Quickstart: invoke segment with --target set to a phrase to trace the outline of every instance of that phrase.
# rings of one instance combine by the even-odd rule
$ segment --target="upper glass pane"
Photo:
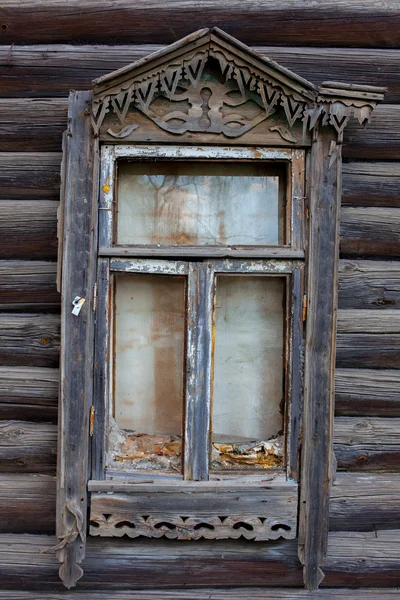
[[[275,246],[284,244],[284,196],[285,164],[234,162],[213,163],[209,162],[164,162],[118,163],[118,189],[116,243],[124,245],[184,245],[227,246],[237,245],[258,246]]]

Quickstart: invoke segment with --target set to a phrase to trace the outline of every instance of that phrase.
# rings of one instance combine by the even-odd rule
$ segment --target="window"
[[[384,89],[335,83],[322,84],[319,88],[254,52],[218,29],[202,30],[145,59],[97,80],[92,92],[71,92],[69,111],[69,131],[64,140],[59,278],[62,282],[62,330],[57,531],[60,575],[65,585],[72,588],[83,574],[86,535],[165,538],[183,540],[241,538],[260,540],[297,537],[306,587],[314,590],[321,582],[327,542],[329,489],[332,473],[332,438],[341,150],[343,130],[352,114],[363,123],[382,96]]]
[[[108,480],[121,476],[141,477],[149,471],[155,479],[169,477],[189,481],[208,481],[224,471],[234,486],[241,476],[252,474],[255,481],[264,477],[267,467],[283,474],[297,472],[298,431],[293,431],[289,416],[298,412],[299,399],[288,392],[293,378],[302,379],[301,372],[293,372],[293,354],[300,355],[302,345],[293,343],[294,321],[301,320],[301,290],[304,270],[303,221],[304,152],[284,150],[279,153],[263,148],[239,149],[208,148],[185,149],[185,158],[180,158],[181,148],[165,147],[104,146],[102,154],[100,233],[100,268],[106,275],[98,296],[110,298],[103,318],[97,316],[98,340],[104,338],[103,352],[109,364],[101,378],[95,413],[104,414],[104,428],[95,426],[94,433],[103,452],[94,458],[97,479]],[[101,533],[101,525],[93,524],[92,534]],[[295,536],[295,521],[286,530]],[[293,172],[302,174],[294,181]]]

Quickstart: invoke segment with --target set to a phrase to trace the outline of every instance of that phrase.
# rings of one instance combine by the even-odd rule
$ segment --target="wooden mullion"
[[[184,480],[207,480],[209,476],[210,432],[210,420],[212,389],[212,363],[214,292],[214,274],[211,262],[190,263],[188,278],[187,303],[186,398],[185,423],[184,456]]]

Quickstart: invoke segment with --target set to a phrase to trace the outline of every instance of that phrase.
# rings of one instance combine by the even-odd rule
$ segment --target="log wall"
[[[39,589],[43,598],[59,598],[51,592],[60,588],[53,553],[41,551],[54,545],[56,439],[59,339],[59,298],[55,287],[57,245],[56,230],[62,133],[67,127],[67,98],[69,89],[89,89],[92,80],[143,56],[205,24],[204,8],[183,0],[167,3],[119,0],[112,3],[80,0],[78,9],[56,1],[23,3],[7,0],[0,21],[0,252],[0,571],[7,598],[32,599]],[[314,594],[323,598],[396,597],[397,590],[364,590],[358,595],[351,587],[389,588],[400,584],[400,512],[398,500],[400,481],[400,185],[400,1],[383,4],[374,0],[309,2],[252,0],[223,4],[211,1],[206,2],[213,23],[316,84],[328,79],[388,86],[385,103],[377,109],[367,130],[353,123],[347,128],[344,143],[336,392],[335,450],[339,471],[332,489],[328,562],[324,585],[333,589]],[[99,589],[171,587],[171,597],[186,599],[182,586],[258,586],[301,586],[301,571],[295,544],[195,543],[183,560],[180,543],[90,540],[83,590],[81,598],[101,597]],[[308,593],[264,589],[252,590],[251,598],[304,598]],[[134,598],[169,598],[167,590],[128,596]],[[204,597],[223,599],[225,591],[204,590]],[[115,598],[127,599],[122,590]]]

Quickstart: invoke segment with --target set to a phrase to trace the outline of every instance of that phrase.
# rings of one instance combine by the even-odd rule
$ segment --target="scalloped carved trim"
[[[292,88],[280,77],[274,78],[272,65],[267,71],[260,68],[251,56],[237,56],[234,51],[210,41],[195,50],[188,51],[181,57],[173,57],[148,71],[96,94],[93,101],[92,122],[97,136],[108,112],[112,112],[116,115],[124,130],[126,116],[130,109],[135,108],[144,114],[159,127],[172,134],[181,135],[188,132],[217,133],[229,138],[237,138],[253,128],[276,112],[279,107],[284,111],[289,128],[293,127],[297,121],[302,120],[305,128],[313,129],[322,117],[322,125],[331,125],[336,129],[340,143],[345,127],[352,115],[362,123],[368,122],[372,111],[381,98],[379,94],[355,92],[321,86],[319,95],[310,91],[305,95]],[[219,76],[224,82],[212,82],[204,75],[211,58],[219,72]],[[250,101],[259,106],[260,113],[250,118],[242,108]],[[162,117],[153,107],[153,102],[162,97],[164,104]],[[186,103],[190,108],[181,108]],[[229,107],[236,109],[229,113]],[[122,137],[117,132],[114,137]]]
[[[292,539],[296,538],[296,519],[287,518],[281,520],[250,516],[177,517],[169,515],[157,516],[138,516],[131,519],[121,513],[112,515],[101,515],[90,521],[90,535],[106,537],[121,537],[125,535],[134,538],[141,536],[155,538],[165,537],[169,539],[187,540],[210,539],[237,539],[241,537],[250,540],[262,541],[269,540],[275,540],[279,538]]]

